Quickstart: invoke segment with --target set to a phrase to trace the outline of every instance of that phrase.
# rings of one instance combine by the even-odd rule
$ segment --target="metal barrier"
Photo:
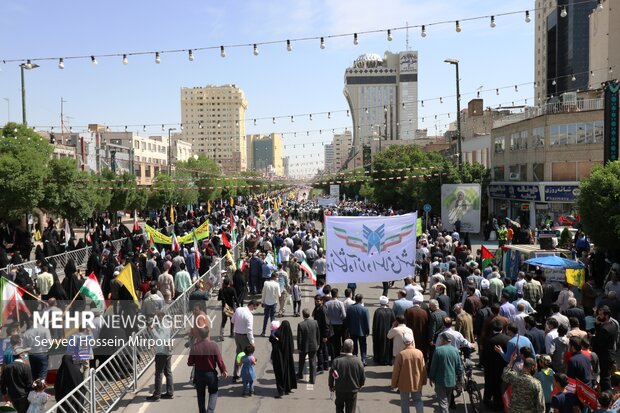
[[[96,369],[91,369],[86,379],[61,400],[48,409],[45,413],[109,413],[129,391],[137,391],[138,380],[147,370],[154,361],[155,357],[155,348],[139,347],[134,345],[121,347]],[[211,300],[216,289],[220,286],[222,269],[226,263],[225,258],[218,258],[206,273],[201,276],[185,291],[164,310],[166,315],[185,315],[189,310],[189,296],[199,282],[216,279],[214,287],[209,291]],[[148,328],[143,328],[132,336],[135,340],[145,338],[154,338],[152,330]],[[245,248],[245,240],[243,240],[232,249],[232,256],[237,260]],[[172,328],[171,333],[172,339],[182,331],[178,328]]]

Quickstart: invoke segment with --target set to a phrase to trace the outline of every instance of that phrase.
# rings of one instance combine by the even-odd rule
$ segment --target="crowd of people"
[[[37,269],[32,274],[13,266],[5,277],[30,293],[23,296],[30,311],[92,311],[96,318],[105,317],[78,294],[87,274],[94,273],[109,304],[108,311],[128,315],[144,314],[150,318],[160,317],[175,298],[186,292],[194,316],[206,315],[213,289],[222,305],[219,329],[208,321],[192,325],[188,335],[189,359],[200,412],[215,412],[220,376],[226,378],[232,369],[232,383],[239,383],[242,397],[255,396],[256,367],[268,360],[257,360],[253,313],[262,312],[261,336],[268,337],[278,399],[289,395],[304,378],[306,362],[309,366],[308,384],[313,384],[324,371],[338,411],[355,412],[358,393],[365,383],[365,370],[372,365],[392,366],[391,388],[398,390],[403,413],[413,405],[418,413],[424,410],[422,390],[431,385],[435,394],[433,401],[445,413],[458,402],[453,395],[464,380],[464,360],[474,360],[484,376],[483,400],[489,410],[519,412],[575,411],[584,407],[584,400],[576,395],[575,380],[600,391],[598,402],[603,411],[620,407],[620,374],[616,370],[620,284],[620,269],[612,266],[601,281],[590,275],[581,291],[565,283],[547,281],[542,270],[523,268],[515,280],[508,277],[494,263],[485,265],[480,251],[473,252],[469,235],[443,229],[438,221],[417,240],[416,271],[401,281],[383,283],[381,298],[369,305],[353,280],[343,289],[328,284],[322,221],[328,215],[366,216],[399,214],[395,211],[355,202],[324,208],[308,202],[273,202],[277,198],[247,200],[236,205],[177,211],[186,221],[174,224],[174,233],[183,235],[209,219],[210,237],[202,241],[198,251],[188,245],[176,251],[152,245],[139,228],[130,231],[121,223],[117,227],[105,221],[96,221],[83,242],[93,247],[84,273],[71,261],[67,262],[62,282],[44,253],[38,254]],[[2,394],[22,413],[44,395],[49,354],[33,345],[33,335],[63,336],[64,331],[44,331],[33,327],[28,317],[8,323],[1,386]],[[110,356],[94,350],[86,359],[69,354],[62,358],[56,381],[55,396],[59,401],[84,379],[87,368],[99,366]],[[171,349],[163,346],[156,348],[154,389],[150,401],[174,398]],[[313,268],[316,279],[313,308],[301,308],[302,295],[308,293],[310,279],[306,268]],[[215,342],[226,340],[226,324],[236,350],[228,365]],[[226,258],[233,239],[244,240],[245,250],[239,263]],[[94,336],[129,337],[131,328],[79,332]],[[227,261],[220,275],[199,281],[219,256]],[[119,283],[116,279],[126,266],[132,267],[134,286]],[[169,222],[164,213],[148,219],[149,225],[164,228]],[[125,234],[123,247],[114,249],[110,241]],[[153,334],[164,339],[170,333],[157,328]],[[139,305],[133,301],[130,288],[139,295]],[[166,378],[166,393],[162,393],[162,376]],[[291,326],[290,316],[300,321]],[[70,309],[64,305],[75,297]]]

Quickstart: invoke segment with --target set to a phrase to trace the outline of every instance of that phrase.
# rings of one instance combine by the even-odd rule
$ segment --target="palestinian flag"
[[[495,257],[485,246],[481,246],[482,271],[483,270],[487,267],[491,266],[493,261]]]
[[[171,242],[171,249],[172,251],[177,252],[180,250],[180,245],[174,233],[172,233]]]
[[[233,248],[232,247],[231,243],[226,234],[227,233],[222,232],[221,236],[222,242],[225,247],[229,249]]]
[[[23,292],[21,288],[4,277],[0,277],[0,299],[2,300],[0,303],[0,307],[2,315],[2,323],[4,324],[9,317],[15,312],[17,316],[18,320],[20,315],[16,313],[21,311],[29,315],[31,314],[22,297]]]
[[[316,284],[317,279],[315,271],[308,265],[307,261],[304,260],[301,264],[301,270],[307,274],[314,286]]]
[[[105,301],[103,293],[100,285],[93,271],[91,273],[82,286],[79,291],[83,296],[88,298],[92,300],[95,305],[103,312],[105,308]]]
[[[153,254],[154,253],[159,252],[156,248],[153,238],[151,233],[149,231],[148,237],[149,235],[149,240],[148,238],[149,244],[149,248]]]
[[[199,270],[200,266],[200,260],[201,254],[198,242],[198,240],[196,237],[195,232],[192,232],[193,238],[193,243],[195,258],[195,265],[197,270]]]

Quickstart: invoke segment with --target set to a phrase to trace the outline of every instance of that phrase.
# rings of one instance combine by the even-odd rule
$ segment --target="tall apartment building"
[[[601,4],[601,8],[598,8],[596,13],[591,13],[590,16],[589,64],[592,71],[590,78],[590,88],[594,89],[600,87],[601,83],[618,78],[620,71],[620,49],[618,46],[620,43],[620,28],[618,22],[620,22],[620,0],[604,0]]]
[[[282,135],[278,133],[273,133],[269,135],[253,134],[255,135],[247,135],[246,139],[247,145],[247,162],[248,168],[257,171],[278,176],[284,176],[283,159],[283,150]]]
[[[384,57],[374,54],[364,54],[357,58],[350,67],[345,70],[345,77],[344,94],[347,100],[353,122],[353,147],[359,148],[363,145],[369,145],[372,140],[381,138],[385,140],[401,140],[414,139],[416,134],[418,113],[417,103],[418,99],[418,51],[405,51],[398,53],[385,52]]]
[[[335,167],[334,158],[334,147],[333,143],[329,143],[331,144],[325,144],[324,147],[324,157],[325,161],[324,166],[324,171],[327,173],[333,173],[337,171]]]
[[[345,164],[350,154],[353,142],[353,136],[351,131],[346,131],[340,134],[334,134],[332,142],[333,148],[333,163],[334,171],[340,171]]]
[[[222,167],[223,173],[234,173],[247,170],[247,149],[245,131],[245,111],[248,107],[243,91],[234,84],[230,85],[181,88],[181,106],[183,130],[183,140],[191,144],[194,154],[203,154],[219,163]]]
[[[582,91],[587,89],[589,84],[590,70],[600,69],[590,66],[590,15],[597,10],[597,0],[536,0],[535,58],[536,104],[541,105],[552,96],[557,97],[567,92]]]

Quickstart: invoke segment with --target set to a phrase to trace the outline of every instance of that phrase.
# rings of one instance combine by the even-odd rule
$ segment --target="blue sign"
[[[517,184],[491,184],[488,189],[490,198],[495,198],[519,200],[534,201],[541,201],[541,194],[539,185]]]
[[[545,185],[544,190],[544,198],[545,202],[575,202],[579,194],[580,190],[578,185]]]
[[[429,213],[432,209],[431,205],[427,203],[428,204],[424,204],[423,209],[425,213]]]

